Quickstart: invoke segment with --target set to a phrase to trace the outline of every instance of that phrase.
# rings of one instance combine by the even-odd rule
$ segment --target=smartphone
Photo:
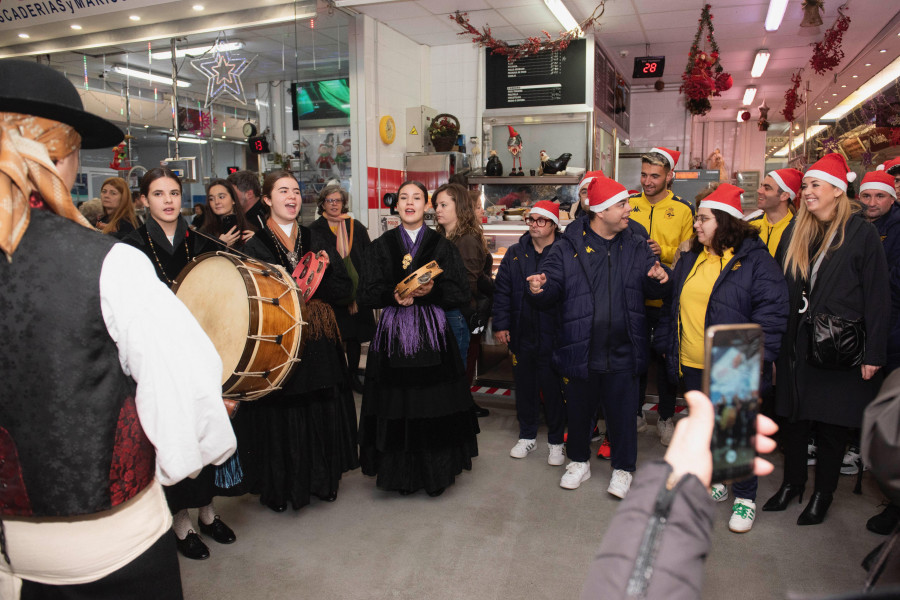
[[[761,379],[764,351],[764,333],[758,324],[717,325],[707,328],[705,336],[705,359],[703,375],[703,390],[713,403],[715,416],[711,445],[713,464],[712,482],[722,482],[741,480],[752,474],[756,453],[753,442],[756,431],[756,420],[759,408]]]
[[[235,214],[230,214],[223,217],[222,219],[223,233],[228,233],[233,228],[237,226],[237,220]]]

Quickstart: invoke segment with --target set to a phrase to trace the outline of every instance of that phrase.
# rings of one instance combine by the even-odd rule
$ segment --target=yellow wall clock
[[[391,144],[394,142],[396,135],[396,128],[394,120],[391,116],[387,115],[381,118],[379,126],[379,130],[381,139],[385,144]]]

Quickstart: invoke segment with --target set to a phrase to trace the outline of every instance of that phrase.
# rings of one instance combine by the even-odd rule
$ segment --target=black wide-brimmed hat
[[[24,60],[8,59],[0,61],[0,112],[12,112],[42,117],[63,123],[75,129],[82,137],[82,148],[89,149],[115,146],[124,139],[124,133],[113,123],[85,111],[80,97],[74,85],[61,73],[46,65]]]

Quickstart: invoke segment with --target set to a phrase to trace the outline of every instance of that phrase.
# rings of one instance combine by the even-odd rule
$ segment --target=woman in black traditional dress
[[[360,456],[363,473],[377,476],[376,484],[380,489],[410,494],[423,487],[430,496],[440,495],[463,469],[471,470],[471,458],[477,455],[477,419],[472,411],[473,400],[465,379],[465,368],[444,311],[456,309],[467,304],[470,296],[466,272],[458,251],[453,244],[423,224],[428,192],[420,182],[405,182],[400,186],[398,204],[401,226],[389,231],[373,242],[365,261],[358,300],[361,306],[384,309],[369,351],[360,421]],[[433,259],[444,272],[402,299],[393,291],[398,283]]]
[[[146,173],[140,183],[141,200],[149,209],[149,217],[143,225],[126,236],[123,241],[145,253],[153,263],[160,280],[171,286],[184,267],[197,256],[214,249],[213,244],[190,231],[185,220],[181,217],[182,195],[181,182],[173,172],[165,168],[154,168]],[[179,551],[189,559],[204,559],[209,557],[209,549],[191,527],[188,508],[199,508],[199,528],[201,532],[212,537],[217,542],[227,544],[235,541],[235,534],[218,516],[213,505],[213,497],[219,495],[233,495],[240,492],[235,479],[237,458],[227,461],[222,467],[206,466],[195,479],[186,479],[173,486],[165,487],[166,498],[174,517],[173,528],[176,534]]]
[[[325,186],[319,194],[317,204],[320,217],[310,225],[312,235],[335,250],[341,258],[353,284],[351,294],[332,305],[346,350],[351,384],[355,392],[363,392],[362,384],[356,376],[361,356],[361,343],[371,341],[375,328],[373,311],[369,309],[360,309],[357,302],[359,275],[362,269],[364,254],[371,243],[366,229],[362,223],[350,217],[348,213],[348,193],[338,184],[330,184]]]
[[[290,275],[306,252],[324,250],[328,252],[330,263],[319,287],[303,309],[305,343],[301,351],[300,362],[280,390],[254,402],[245,402],[242,408],[250,418],[252,438],[246,441],[238,437],[242,459],[253,480],[251,491],[260,493],[260,502],[278,513],[286,510],[288,500],[296,511],[309,503],[311,495],[327,501],[335,501],[342,473],[359,467],[356,434],[356,411],[334,312],[328,303],[347,296],[351,290],[351,282],[338,255],[313,239],[308,228],[298,225],[297,220],[302,200],[298,183],[288,171],[268,173],[263,184],[263,202],[271,208],[265,227],[246,243],[243,251],[257,259],[284,267]]]

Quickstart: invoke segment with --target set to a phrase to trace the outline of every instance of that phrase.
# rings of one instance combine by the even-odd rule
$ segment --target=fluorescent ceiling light
[[[880,91],[880,90],[900,76],[900,56],[881,71],[857,88],[857,89],[830,111],[821,117],[823,119],[830,119],[837,120],[841,118],[857,106],[869,99]]]
[[[765,22],[765,29],[770,32],[775,31],[779,28],[784,16],[788,2],[788,0],[770,0],[767,14]]]
[[[578,23],[571,14],[567,8],[563,4],[561,0],[544,0],[545,4],[564,28],[565,31],[576,31],[576,35],[580,37],[582,33]]]
[[[362,5],[375,4],[393,2],[397,0],[336,0],[334,3],[336,7],[349,7]]]
[[[751,77],[756,78],[760,77],[763,73],[766,67],[770,57],[770,52],[766,49],[761,49],[757,51],[751,70]]]
[[[745,90],[742,102],[743,105],[748,105],[752,104],[756,94],[757,90],[756,86],[748,86]]]
[[[773,155],[776,157],[786,157],[790,151],[798,147],[804,143],[804,138],[809,139],[826,128],[826,125],[813,125],[807,129],[804,135],[799,136],[795,136],[793,143],[790,146],[786,145]]]
[[[148,81],[170,85],[173,83],[171,77],[157,75],[121,66],[113,66],[111,70],[116,73]],[[177,80],[177,87],[190,87],[190,83],[182,80]]]
[[[742,123],[743,122],[742,115],[745,111],[742,107],[742,109],[739,109],[737,113],[737,119],[736,119],[738,123]]]
[[[204,145],[208,143],[208,141],[204,139],[193,138],[183,137],[179,137],[177,141],[180,143],[188,143],[193,144]],[[170,136],[169,141],[174,142],[175,138]]]
[[[197,46],[179,49],[176,50],[176,58],[181,58],[188,55],[197,56],[216,49],[220,52],[229,52],[242,49],[245,44],[241,41],[232,41],[234,42],[220,43],[216,46],[215,43],[204,46]],[[171,58],[171,50],[164,50],[166,51],[152,52],[151,55],[152,59],[161,60],[166,60]]]

